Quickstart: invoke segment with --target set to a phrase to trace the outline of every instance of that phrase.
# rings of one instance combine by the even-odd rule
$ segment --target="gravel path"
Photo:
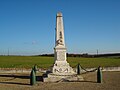
[[[103,72],[103,83],[96,83],[96,72],[91,72],[89,73],[81,75],[84,77],[85,81],[79,82],[65,82],[49,83],[45,83],[38,81],[36,85],[34,86],[30,86],[29,83],[29,74],[20,74],[22,73],[16,74],[0,74],[0,90],[120,90],[120,72]],[[39,74],[36,75],[39,76]]]

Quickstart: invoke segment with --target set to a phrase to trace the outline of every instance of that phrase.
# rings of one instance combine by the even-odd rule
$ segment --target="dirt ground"
[[[103,72],[102,74],[103,78],[103,82],[101,83],[97,83],[96,80],[96,72],[91,72],[81,75],[83,76],[85,80],[84,81],[76,82],[64,82],[50,83],[46,83],[39,81],[41,80],[40,75],[41,74],[37,74],[37,84],[33,86],[30,85],[29,74],[20,74],[22,73],[17,74],[13,73],[14,74],[0,74],[0,90],[120,90],[120,72]]]

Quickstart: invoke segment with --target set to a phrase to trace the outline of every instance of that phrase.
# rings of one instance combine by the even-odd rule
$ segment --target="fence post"
[[[33,69],[36,75],[37,69],[37,65],[35,64],[33,68]]]
[[[97,72],[97,83],[102,83],[102,72],[100,67],[99,65]]]
[[[32,69],[30,76],[30,85],[35,85],[36,83],[36,78],[34,69]]]
[[[79,63],[78,62],[77,69],[77,75],[80,75],[80,70],[81,68]]]

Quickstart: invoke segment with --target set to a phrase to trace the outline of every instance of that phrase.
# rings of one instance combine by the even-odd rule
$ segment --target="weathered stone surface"
[[[65,45],[64,32],[63,20],[62,13],[58,12],[60,13],[57,13],[56,20],[56,39],[55,46],[54,50],[55,58],[54,57],[55,62],[52,69],[52,73],[58,75],[70,75],[75,74],[75,73],[71,67],[70,67],[68,62],[67,64],[66,57],[66,49]]]
[[[58,75],[52,73],[48,74],[48,77],[46,78],[44,78],[44,82],[65,82],[65,81],[69,82],[73,81],[71,82],[76,81],[83,81],[83,77],[79,75],[79,76],[75,74],[76,75],[71,74],[73,75]]]
[[[58,12],[60,13],[57,13],[56,20],[56,36],[55,41],[54,56],[54,63],[52,68],[51,69],[50,73],[47,73],[46,76],[48,77],[43,78],[43,81],[46,82],[55,82],[61,80],[71,80],[69,81],[74,80],[78,80],[78,76],[77,78],[76,72],[73,71],[72,67],[70,67],[70,66],[66,59],[66,49],[65,45],[64,32],[63,20],[62,13]],[[84,78],[80,77],[80,81],[81,80]]]

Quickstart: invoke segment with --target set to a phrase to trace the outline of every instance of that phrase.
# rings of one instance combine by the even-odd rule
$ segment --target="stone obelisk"
[[[55,41],[54,56],[54,65],[52,69],[52,73],[59,75],[70,75],[74,73],[73,69],[69,66],[69,63],[67,63],[66,58],[66,49],[65,44],[64,31],[63,18],[62,13],[58,12],[60,13],[57,13],[56,20],[56,37]]]
[[[50,71],[47,71],[46,75],[47,76],[43,78],[43,81],[46,82],[54,82],[58,81],[62,79],[67,80],[77,80],[78,78],[77,76],[76,78],[76,73],[73,71],[72,66],[71,68],[68,62],[67,63],[66,52],[66,48],[65,43],[64,32],[63,17],[61,12],[59,12],[58,14],[57,12],[56,19],[56,29],[55,40],[54,55],[54,62],[53,66]]]

